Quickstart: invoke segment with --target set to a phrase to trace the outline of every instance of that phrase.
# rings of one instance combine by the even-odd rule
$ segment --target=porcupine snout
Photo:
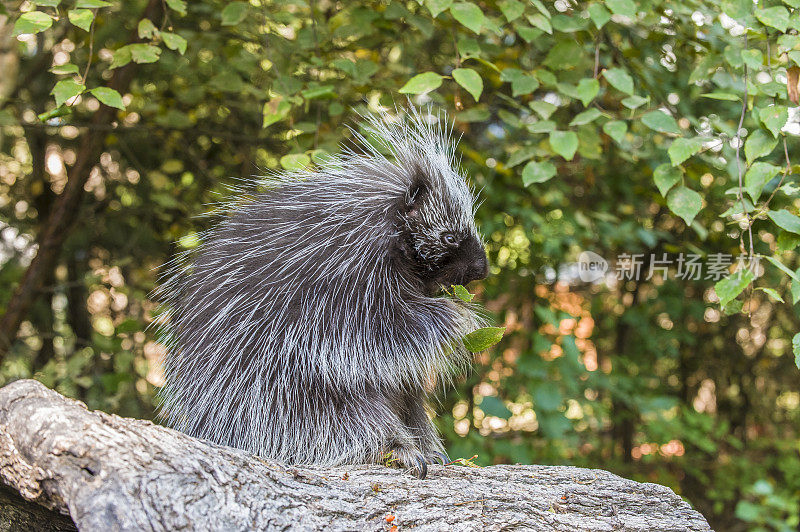
[[[475,251],[474,252],[474,259],[465,274],[465,279],[463,284],[476,280],[480,280],[486,278],[489,272],[489,266],[487,257],[485,251],[479,241],[474,240]]]
[[[483,279],[488,275],[488,260],[483,246],[476,236],[470,236],[462,241],[448,262],[442,266],[436,277],[435,281],[440,285],[447,286],[460,284],[465,285],[472,281]]]

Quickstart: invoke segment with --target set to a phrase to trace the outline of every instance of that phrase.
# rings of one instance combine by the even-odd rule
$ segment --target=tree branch
[[[710,531],[704,518],[667,487],[627,480],[605,471],[562,466],[496,466],[481,468],[454,466],[431,466],[428,479],[421,481],[404,471],[381,466],[293,467],[202,441],[153,423],[90,411],[80,402],[68,399],[32,380],[20,380],[0,389],[0,479],[27,499],[69,515],[81,531],[134,530],[170,530],[200,527],[205,530],[263,530],[267,529],[330,530],[388,530],[389,524],[416,530],[497,530],[518,529],[558,531],[590,530],[595,531]]]

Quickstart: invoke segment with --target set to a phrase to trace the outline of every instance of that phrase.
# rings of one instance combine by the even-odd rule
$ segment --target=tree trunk
[[[561,466],[499,466],[472,468],[455,465],[430,467],[427,480],[418,480],[407,472],[376,465],[344,466],[330,468],[289,466],[202,441],[150,422],[90,411],[81,403],[64,397],[33,380],[20,380],[0,389],[0,479],[26,499],[70,516],[81,531],[137,530],[154,531],[198,529],[207,530],[387,530],[394,524],[401,530],[503,530],[518,529],[560,531],[710,531],[706,520],[667,487],[627,480],[605,471]]]

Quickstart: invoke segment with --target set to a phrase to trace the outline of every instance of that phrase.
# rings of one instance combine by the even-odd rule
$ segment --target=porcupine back
[[[420,215],[431,230],[475,231],[472,192],[454,168],[454,147],[448,131],[425,115],[415,111],[396,122],[387,114],[369,118],[367,130],[381,150],[356,133],[358,146],[310,171],[278,173],[245,182],[219,209],[226,217],[200,236],[201,245],[171,260],[156,295],[166,308],[155,324],[168,350],[165,366],[166,385],[161,391],[161,416],[171,425],[191,435],[293,463],[331,463],[372,460],[374,456],[351,455],[325,445],[326,432],[347,430],[347,396],[406,387],[423,388],[433,375],[443,376],[469,361],[459,339],[475,327],[476,320],[470,308],[446,298],[426,296],[394,248],[399,234],[397,212],[421,175],[430,197]],[[329,410],[319,413],[319,405],[331,405]],[[368,439],[374,436],[368,433],[354,436]]]

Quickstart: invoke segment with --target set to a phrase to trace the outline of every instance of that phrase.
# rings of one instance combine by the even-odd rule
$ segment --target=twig
[[[312,27],[312,33],[316,54],[318,59],[322,60],[322,56],[319,44],[317,33],[316,8],[316,0],[311,0],[310,7]],[[313,145],[316,150],[318,144],[319,136],[319,132],[321,124],[321,114],[322,108],[318,103],[316,106],[316,115],[315,119],[316,125]]]
[[[596,79],[599,75],[599,65],[600,43],[599,32],[595,39],[594,67],[593,72],[593,77]]]
[[[463,505],[468,504],[479,502],[484,502],[487,500],[485,499],[477,499],[473,500],[465,501],[461,502],[452,504],[455,506],[459,506]]]
[[[90,28],[89,35],[89,51],[88,56],[87,63],[82,79],[82,85],[85,86],[88,77],[88,73],[92,63],[93,49],[93,44],[95,24],[98,10],[96,8],[93,12],[93,16]]]
[[[753,253],[752,220],[748,212],[744,201],[743,190],[743,176],[740,152],[743,142],[741,137],[741,133],[747,108],[748,88],[747,82],[748,80],[748,68],[746,62],[744,65],[744,90],[742,107],[736,133],[737,144],[736,147],[736,161],[738,177],[738,181],[737,198],[741,204],[742,212],[746,219],[749,239],[749,253],[752,257]],[[740,251],[746,252],[744,244],[744,237],[742,233],[740,236]],[[748,38],[745,32],[745,50],[747,50],[748,44]]]

